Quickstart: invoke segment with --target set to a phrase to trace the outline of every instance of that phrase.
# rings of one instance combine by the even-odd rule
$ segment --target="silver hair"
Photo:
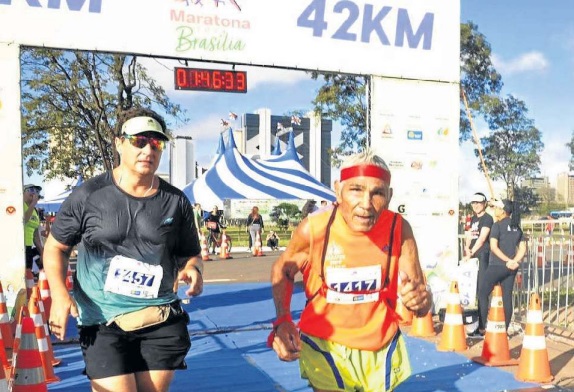
[[[381,167],[390,173],[390,171],[385,161],[371,149],[367,148],[364,151],[354,154],[345,157],[342,162],[341,169],[354,166],[361,164],[370,164]]]

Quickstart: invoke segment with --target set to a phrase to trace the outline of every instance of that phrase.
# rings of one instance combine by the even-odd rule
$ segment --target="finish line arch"
[[[302,0],[280,1],[242,0],[171,0],[155,1],[129,0],[0,0],[0,128],[3,132],[0,154],[4,159],[0,177],[0,248],[2,253],[0,277],[9,302],[25,287],[23,217],[20,91],[20,46],[34,46],[64,49],[98,51],[238,65],[250,65],[368,75],[372,76],[370,87],[369,134],[372,147],[379,151],[394,171],[393,186],[395,192],[391,207],[407,216],[417,234],[423,268],[432,268],[439,260],[456,261],[458,208],[458,153],[460,0],[387,0],[383,3],[372,0]],[[433,235],[423,231],[430,223]]]

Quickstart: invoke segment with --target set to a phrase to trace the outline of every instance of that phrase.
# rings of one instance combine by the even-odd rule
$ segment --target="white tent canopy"
[[[49,199],[45,199],[38,203],[36,207],[43,209],[45,213],[57,213],[65,199],[69,196],[74,188],[80,185],[84,181],[80,175],[76,181],[74,185],[68,190],[61,193]]]
[[[184,192],[192,202],[196,202],[208,206],[214,205],[223,206],[223,200],[244,199],[309,199],[335,201],[335,196],[332,190],[314,178],[302,165],[297,155],[292,131],[289,135],[288,149],[282,154],[279,150],[279,145],[275,146],[272,157],[268,159],[252,159],[245,156],[237,150],[231,129],[228,129],[227,146],[221,135],[217,152],[218,156],[214,160],[211,166],[204,175],[183,188]]]

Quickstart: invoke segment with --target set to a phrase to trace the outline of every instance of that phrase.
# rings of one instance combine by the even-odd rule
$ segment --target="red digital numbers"
[[[247,73],[242,71],[203,69],[175,67],[174,74],[175,89],[180,90],[188,90],[209,91],[222,92],[243,93],[247,93]]]

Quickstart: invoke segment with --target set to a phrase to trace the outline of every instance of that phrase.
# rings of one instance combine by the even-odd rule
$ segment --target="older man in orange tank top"
[[[286,250],[274,264],[271,277],[277,317],[268,341],[282,361],[299,360],[302,377],[308,379],[314,391],[392,391],[412,373],[395,311],[396,301],[399,296],[405,306],[419,316],[425,315],[431,308],[432,296],[426,285],[419,261],[416,242],[410,224],[388,208],[392,195],[391,174],[384,160],[369,150],[347,158],[342,167],[340,181],[335,182],[337,201],[333,207],[309,216],[298,226]],[[299,272],[303,274],[307,302],[298,325],[293,324],[290,307],[295,276]]]

